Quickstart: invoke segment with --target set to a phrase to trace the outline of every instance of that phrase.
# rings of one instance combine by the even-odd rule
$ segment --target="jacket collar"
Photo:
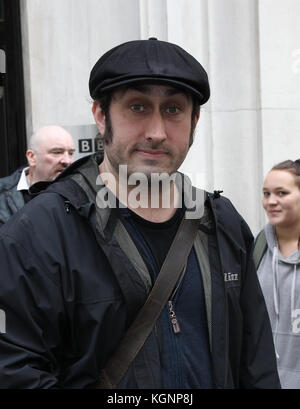
[[[99,166],[103,159],[103,153],[97,153],[92,155],[86,156],[76,161],[67,168],[52,182],[39,182],[30,187],[30,194],[35,195],[39,194],[47,190],[47,192],[54,191],[59,193],[72,204],[82,216],[88,218],[92,207],[96,206],[100,211],[96,211],[102,237],[103,236],[112,212],[111,210],[115,207],[115,198],[105,185],[99,173]],[[207,198],[207,194],[204,190],[193,187],[189,178],[178,171],[176,181],[183,189],[183,199],[186,209],[186,217],[194,219],[201,218],[201,226],[207,229],[211,229],[211,217],[207,211],[205,204]],[[70,182],[67,187],[65,183],[60,183],[70,179],[82,188],[84,193],[80,194],[77,188],[73,189]],[[110,198],[112,200],[111,204],[107,203]]]

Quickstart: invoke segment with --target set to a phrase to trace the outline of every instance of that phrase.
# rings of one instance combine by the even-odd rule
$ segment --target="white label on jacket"
[[[239,280],[239,276],[238,273],[226,272],[228,273],[224,273],[224,281],[227,282],[237,281]]]

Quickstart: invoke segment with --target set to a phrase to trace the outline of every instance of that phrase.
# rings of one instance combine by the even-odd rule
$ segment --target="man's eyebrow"
[[[52,147],[48,150],[51,151],[57,150],[62,151],[66,151],[64,150],[71,151],[75,151],[75,149],[73,148],[68,149],[70,148],[68,148],[60,147],[56,146],[58,147]]]
[[[167,87],[166,94],[169,96],[178,95],[176,94],[181,94],[187,97],[188,98],[189,98],[189,94],[183,90],[179,88],[169,87],[168,89]]]
[[[123,89],[124,94],[128,91],[132,90],[135,91],[145,94],[150,95],[151,93],[151,85],[145,84],[134,84],[126,87]],[[182,89],[178,87],[166,86],[165,93],[166,96],[173,96],[179,94],[184,95],[188,100],[190,95]],[[158,84],[152,84],[155,85],[164,85],[160,83],[156,83]]]
[[[148,85],[136,84],[134,84],[136,85],[128,86],[127,90],[132,90],[147,94],[150,94],[151,90],[149,86]]]

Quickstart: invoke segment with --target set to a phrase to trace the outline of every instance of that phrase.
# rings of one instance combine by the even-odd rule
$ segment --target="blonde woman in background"
[[[287,160],[274,166],[267,175],[264,182],[262,203],[267,215],[269,222],[265,227],[262,234],[265,238],[266,248],[258,268],[258,275],[265,298],[270,318],[273,333],[277,359],[278,370],[281,382],[282,388],[300,388],[300,263],[300,252],[299,248],[300,228],[300,160]]]

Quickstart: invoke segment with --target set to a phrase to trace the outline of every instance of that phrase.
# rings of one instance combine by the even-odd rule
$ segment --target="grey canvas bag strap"
[[[256,269],[257,270],[261,261],[262,258],[267,249],[267,244],[266,237],[264,229],[260,231],[255,240],[253,255],[253,258]]]
[[[199,219],[187,219],[184,217],[181,223],[157,278],[151,291],[145,303],[128,329],[120,343],[108,361],[104,369],[101,370],[99,381],[95,388],[108,389],[115,389],[126,373],[130,365],[133,361],[149,336],[159,316],[170,296],[186,265],[188,257],[196,236],[199,224]]]

